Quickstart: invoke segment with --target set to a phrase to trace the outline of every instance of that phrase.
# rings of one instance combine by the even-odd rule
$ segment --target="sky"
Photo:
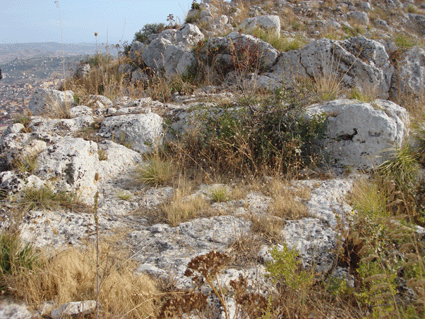
[[[94,32],[98,33],[97,43],[118,44],[125,41],[132,42],[135,32],[139,31],[147,23],[167,23],[167,16],[172,13],[176,20],[183,23],[187,12],[190,8],[192,0],[64,0],[59,0],[57,4],[52,0],[0,0],[0,44],[46,42],[56,42],[61,43],[61,20],[62,22],[63,43],[96,43]]]

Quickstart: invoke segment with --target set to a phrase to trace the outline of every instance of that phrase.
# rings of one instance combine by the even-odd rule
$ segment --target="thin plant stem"
[[[99,229],[98,208],[98,200],[99,194],[97,191],[95,195],[94,213],[96,232],[96,319],[100,318],[99,317],[99,292],[100,288],[99,277]]]

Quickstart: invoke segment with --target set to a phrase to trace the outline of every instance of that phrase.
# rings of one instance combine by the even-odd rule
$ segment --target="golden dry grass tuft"
[[[34,307],[41,305],[44,301],[56,300],[59,305],[72,301],[85,300],[96,300],[96,253],[94,247],[84,249],[70,248],[56,254],[49,258],[45,258],[40,268],[29,271],[23,271],[18,275],[6,278],[6,283],[14,295],[25,300]],[[150,315],[154,315],[154,301],[157,291],[155,282],[146,275],[135,275],[136,264],[127,260],[124,256],[117,255],[116,249],[104,243],[100,248],[100,292],[101,314],[102,318],[116,318],[120,317],[131,318],[144,318]]]
[[[173,226],[176,226],[183,222],[196,218],[200,216],[208,210],[209,204],[206,199],[199,195],[193,195],[187,198],[187,191],[179,187],[175,192],[171,201],[162,205],[160,209],[162,219]]]

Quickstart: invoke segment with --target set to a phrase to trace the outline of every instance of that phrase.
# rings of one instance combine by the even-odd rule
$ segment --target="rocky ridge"
[[[413,24],[418,32],[423,35],[423,14],[403,13],[400,21],[391,25],[377,18],[373,20],[374,27],[362,36],[351,37],[345,40],[313,39],[304,47],[286,52],[281,52],[262,40],[238,30],[263,28],[282,36],[292,35],[282,30],[278,9],[290,8],[309,29],[314,26],[320,37],[325,26],[339,30],[350,27],[346,21],[365,26],[369,25],[371,12],[382,5],[369,2],[343,2],[334,4],[333,17],[326,18],[325,1],[295,3],[279,0],[275,14],[259,4],[248,7],[252,16],[243,21],[236,30],[231,23],[239,13],[237,8],[233,16],[213,15],[219,9],[207,0],[200,4],[198,24],[211,21],[211,29],[203,32],[196,24],[186,23],[179,30],[167,29],[149,38],[147,43],[133,42],[129,53],[134,65],[122,65],[120,69],[134,82],[149,83],[154,69],[169,78],[177,74],[184,74],[198,63],[204,63],[215,72],[215,66],[208,61],[208,52],[213,51],[225,81],[222,85],[200,89],[190,96],[175,94],[173,103],[163,103],[147,97],[136,99],[123,97],[111,100],[101,95],[92,96],[88,105],[75,105],[72,91],[37,89],[29,105],[32,116],[28,126],[18,123],[9,126],[0,139],[1,164],[0,187],[9,196],[19,196],[26,189],[49,187],[55,190],[76,193],[80,202],[93,206],[95,195],[99,196],[98,214],[101,233],[112,233],[119,229],[128,230],[123,244],[130,249],[133,258],[138,264],[138,271],[166,280],[173,278],[176,289],[189,289],[193,283],[184,274],[190,259],[214,250],[232,254],[232,243],[251,235],[252,217],[269,216],[274,199],[256,191],[250,191],[241,198],[221,203],[212,203],[208,190],[217,185],[202,185],[185,199],[198,195],[208,202],[212,216],[193,219],[175,226],[161,223],[152,224],[142,211],[154,211],[171,199],[176,191],[173,187],[150,187],[134,183],[135,170],[146,161],[143,155],[150,153],[167,139],[166,123],[180,134],[190,129],[192,116],[198,107],[208,105],[207,99],[221,97],[234,98],[230,90],[235,83],[232,75],[239,67],[234,58],[235,45],[255,50],[261,65],[254,73],[245,72],[241,81],[271,90],[283,85],[289,90],[299,76],[315,78],[332,74],[337,76],[345,87],[363,89],[365,85],[373,87],[377,98],[370,102],[342,99],[312,104],[306,107],[306,117],[309,121],[316,115],[324,115],[327,119],[326,133],[318,143],[329,156],[333,177],[326,180],[314,179],[293,181],[289,187],[311,189],[309,199],[301,199],[310,216],[296,220],[282,220],[281,243],[299,250],[304,267],[314,266],[318,273],[327,274],[341,270],[335,264],[341,234],[348,226],[353,209],[346,198],[358,176],[339,174],[346,167],[370,170],[391,157],[390,147],[400,147],[409,136],[409,113],[387,98],[407,93],[418,94],[425,83],[425,50],[417,46],[402,52],[397,65],[393,63],[394,43],[386,37],[378,41],[369,39],[367,34],[405,28]],[[94,219],[92,211],[74,212],[66,209],[50,210],[32,209],[18,222],[22,238],[38,247],[48,249],[82,245],[85,239],[93,239]],[[224,286],[241,274],[252,280],[265,272],[265,264],[270,258],[270,245],[264,244],[257,254],[257,263],[242,267],[234,264],[221,273],[219,279]],[[16,314],[20,306],[14,305],[0,312],[0,318],[28,318],[34,315],[25,310]],[[45,111],[58,106],[70,106],[68,119],[47,118]],[[8,206],[3,205],[0,229],[5,229],[13,223]],[[16,169],[16,162],[34,158],[34,170],[23,172]],[[76,133],[87,131],[99,124],[94,139],[77,137]],[[386,1],[388,7],[401,8],[406,4],[399,1]],[[226,30],[234,31],[223,37],[217,36]],[[267,280],[263,277],[261,284],[267,288]],[[57,308],[49,316],[57,318]],[[129,195],[128,199],[119,198],[122,193]],[[197,53],[192,49],[202,43]],[[188,17],[198,14],[192,9]],[[139,68],[142,64],[150,70]]]

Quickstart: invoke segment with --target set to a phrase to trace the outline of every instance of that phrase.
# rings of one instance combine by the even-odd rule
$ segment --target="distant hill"
[[[62,44],[54,42],[45,42],[43,43],[27,43],[5,44],[0,44],[0,65],[5,64],[17,58],[21,59],[37,57],[57,57],[62,56]],[[81,43],[79,44],[63,44],[64,56],[85,55],[92,55],[96,53],[96,43]],[[97,49],[106,52],[105,46],[99,44]],[[110,50],[110,54],[116,55],[118,50]]]

